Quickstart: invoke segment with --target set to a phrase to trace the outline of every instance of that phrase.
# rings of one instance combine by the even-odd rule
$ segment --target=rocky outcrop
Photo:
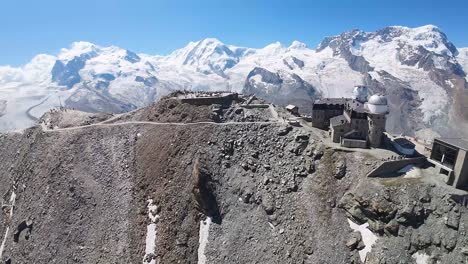
[[[447,196],[442,188],[421,182],[403,181],[398,184],[398,180],[387,180],[389,184],[395,184],[388,187],[374,184],[368,185],[363,183],[352,191],[348,192],[339,202],[339,207],[344,209],[351,218],[360,223],[369,223],[369,229],[379,235],[383,241],[381,246],[377,245],[370,254],[368,263],[397,263],[386,256],[385,248],[394,247],[405,255],[408,260],[412,259],[413,254],[421,252],[428,255],[430,259],[444,263],[457,263],[462,257],[462,250],[468,242],[465,238],[466,226],[460,227],[460,219],[468,219],[468,209]]]
[[[206,167],[200,164],[199,157],[194,162],[192,173],[192,182],[193,186],[192,191],[195,200],[197,204],[197,209],[201,211],[205,215],[212,218],[215,223],[221,224],[221,217],[218,204],[216,200],[215,193],[215,186],[209,173]]]

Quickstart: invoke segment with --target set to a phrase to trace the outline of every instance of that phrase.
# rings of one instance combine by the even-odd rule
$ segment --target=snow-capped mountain
[[[233,67],[239,62],[242,57],[254,52],[253,49],[232,46],[228,46],[213,38],[208,38],[200,41],[189,43],[185,48],[177,50],[161,60],[162,62],[179,66],[186,65],[194,69],[198,72],[205,74],[210,74],[214,73],[224,77],[224,71]]]
[[[391,108],[388,125],[389,131],[406,133],[423,132],[428,128],[443,133],[453,120],[468,120],[466,90],[468,86],[465,72],[468,71],[468,49],[457,49],[439,28],[430,25],[416,28],[410,28],[398,26],[388,27],[375,32],[356,30],[325,38],[316,49],[310,49],[303,43],[294,41],[288,48],[277,42],[258,49],[239,47],[225,44],[214,38],[189,43],[186,47],[177,50],[166,56],[139,54],[117,47],[103,47],[87,42],[73,43],[70,48],[61,50],[58,55],[38,55],[27,65],[17,68],[6,66],[0,68],[0,123],[1,131],[26,127],[48,109],[62,105],[89,111],[123,112],[149,104],[171,91],[179,89],[198,90],[229,90],[237,92],[253,93],[278,103],[298,103],[307,112],[309,102],[320,96],[335,97],[351,96],[353,85],[366,84],[372,92],[382,92],[388,94]]]

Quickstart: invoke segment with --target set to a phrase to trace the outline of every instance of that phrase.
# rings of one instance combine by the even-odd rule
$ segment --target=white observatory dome
[[[353,98],[362,103],[364,103],[367,101],[368,95],[368,90],[366,86],[358,85],[360,86],[355,86],[353,92]]]
[[[369,111],[374,114],[384,114],[388,112],[388,104],[386,96],[380,94],[376,94],[371,96],[366,104]]]

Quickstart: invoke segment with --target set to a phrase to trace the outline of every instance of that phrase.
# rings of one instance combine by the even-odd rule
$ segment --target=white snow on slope
[[[457,62],[454,58],[453,48],[452,44],[448,43],[445,34],[438,28],[432,25],[422,26],[423,27],[412,28],[397,26],[387,28],[387,35],[382,35],[371,33],[363,33],[372,37],[367,41],[356,41],[351,50],[353,54],[364,57],[376,71],[386,71],[395,77],[409,84],[413,90],[418,91],[419,97],[424,100],[420,108],[423,114],[423,121],[430,125],[437,118],[447,118],[446,113],[448,112],[450,97],[443,87],[439,86],[430,79],[429,73],[421,68],[419,64],[412,66],[404,65],[400,60],[411,61],[415,54],[419,53],[421,48],[427,51],[435,67],[439,69],[446,70],[449,63],[456,64]],[[452,83],[448,84],[453,87]]]
[[[7,227],[5,231],[4,238],[3,236],[2,243],[0,245],[0,259],[2,259],[3,252],[5,247],[6,242],[9,232],[9,227]]]
[[[424,114],[423,121],[429,123],[432,118],[443,115],[443,110],[448,106],[449,97],[444,88],[439,86],[430,80],[428,73],[422,69],[418,68],[417,65],[413,66],[403,65],[398,58],[398,52],[399,46],[403,43],[412,47],[419,45],[432,46],[426,39],[421,37],[421,33],[409,35],[409,33],[397,38],[393,41],[385,42],[378,37],[362,43],[361,42],[359,51],[357,54],[363,56],[377,72],[382,70],[387,72],[401,80],[409,83],[412,88],[418,92],[420,97],[424,100],[420,108]],[[446,48],[430,49],[441,53],[449,53]],[[418,32],[422,30],[418,28],[414,31]]]
[[[14,208],[16,203],[16,199],[17,197],[15,192],[13,191],[16,189],[13,185],[13,190],[10,197],[8,206],[10,207],[9,220],[7,223],[11,223],[12,217],[13,219]],[[4,236],[0,245],[0,259],[2,259],[2,257],[5,247],[6,243],[9,233],[10,226],[6,226],[5,232]],[[5,206],[2,202],[2,207]]]
[[[200,221],[199,237],[198,258],[198,264],[206,264],[207,259],[205,253],[206,247],[208,243],[209,232],[209,228],[212,222],[212,218],[208,217],[204,221]]]
[[[365,246],[364,249],[360,250],[359,252],[360,258],[362,262],[365,262],[367,254],[371,251],[373,245],[374,245],[378,238],[374,233],[368,229],[369,224],[367,223],[360,225],[359,225],[348,219],[348,222],[351,228],[352,229],[356,232],[360,232],[362,237],[362,240]]]
[[[468,73],[468,48],[460,48],[458,49],[459,53],[457,56],[457,60],[462,67],[465,73]],[[465,78],[468,82],[468,76],[467,76]]]
[[[157,228],[156,224],[160,216],[157,214],[158,208],[154,203],[153,199],[148,199],[148,203],[147,207],[148,211],[148,217],[150,221],[147,227],[146,244],[145,251],[145,255],[143,259],[143,264],[155,264],[156,260],[154,257],[156,253],[156,248]]]

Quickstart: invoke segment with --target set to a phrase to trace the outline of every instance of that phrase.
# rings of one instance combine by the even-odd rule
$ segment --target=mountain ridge
[[[413,28],[393,26],[372,32],[354,30],[330,37],[325,37],[315,50],[298,41],[294,41],[287,47],[277,42],[258,49],[228,45],[213,37],[190,43],[166,56],[137,53],[114,46],[104,47],[88,42],[76,42],[55,56],[41,54],[36,56],[29,64],[19,68],[0,66],[0,100],[6,101],[6,108],[0,120],[1,131],[25,127],[33,123],[21,113],[27,108],[22,105],[34,105],[44,100],[40,107],[33,109],[32,114],[39,118],[45,110],[62,105],[89,111],[101,111],[122,112],[147,105],[172,91],[180,89],[193,90],[228,90],[236,92],[263,90],[267,85],[256,82],[257,87],[249,86],[249,75],[255,68],[263,68],[258,72],[285,73],[289,76],[297,76],[302,89],[308,94],[332,97],[350,96],[354,85],[367,84],[372,92],[395,94],[394,105],[412,105],[417,107],[412,110],[421,112],[422,118],[414,116],[414,126],[401,126],[401,119],[410,117],[396,107],[400,120],[390,118],[390,131],[397,133],[413,133],[428,128],[444,134],[444,128],[454,115],[465,118],[463,110],[468,100],[461,100],[454,96],[468,88],[466,74],[468,67],[466,52],[459,52],[440,29],[432,25]],[[407,88],[416,93],[412,101],[407,98],[399,99],[395,91],[402,91]],[[294,94],[288,94],[282,99],[295,98]],[[276,101],[275,95],[269,99]],[[307,102],[314,100],[313,95]],[[282,87],[290,91],[295,89]]]

